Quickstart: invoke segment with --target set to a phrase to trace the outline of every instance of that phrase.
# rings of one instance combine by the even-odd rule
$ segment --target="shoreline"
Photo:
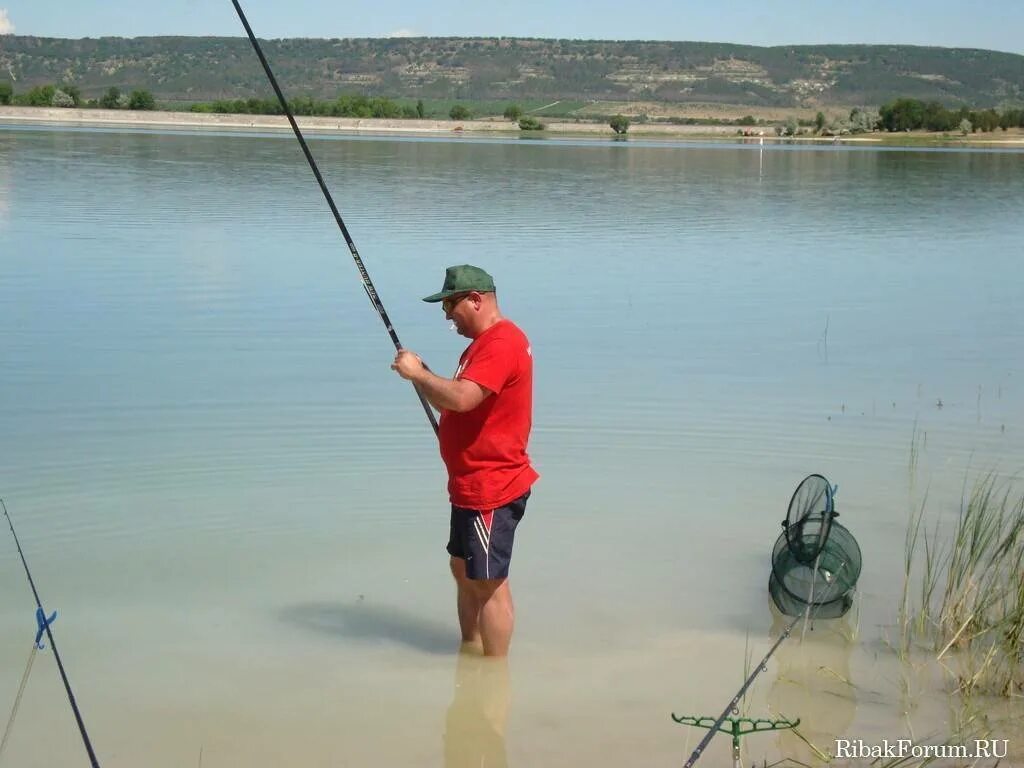
[[[145,111],[7,106],[0,108],[0,125],[55,125],[106,128],[134,127],[151,129],[180,130],[210,129],[241,133],[275,131],[290,132],[286,116],[155,111]],[[543,131],[522,131],[515,122],[499,119],[489,119],[458,121],[444,120],[351,118],[304,116],[295,118],[301,130],[315,134],[362,134],[458,137],[462,135],[541,138],[552,135],[568,138],[612,140],[618,137],[606,123],[562,122],[547,122]],[[682,140],[722,140],[813,143],[826,145],[867,144],[882,146],[899,146],[1024,147],[1024,132],[1015,132],[1002,139],[952,136],[924,133],[786,137],[774,135],[744,136],[737,133],[739,125],[720,125],[634,124],[623,138]]]

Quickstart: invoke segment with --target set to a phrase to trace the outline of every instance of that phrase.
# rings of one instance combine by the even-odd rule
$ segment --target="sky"
[[[257,35],[264,38],[307,37],[468,36],[709,41],[759,45],[847,43],[906,44],[990,49],[1024,54],[1024,0],[980,0],[975,3],[946,0],[866,0],[846,3],[801,0],[779,3],[727,0],[651,0],[636,4],[614,0],[429,0],[351,0],[344,2],[321,0],[239,0]],[[0,35],[7,33],[70,38],[109,36],[191,35],[239,36],[244,33],[229,0],[0,0]]]

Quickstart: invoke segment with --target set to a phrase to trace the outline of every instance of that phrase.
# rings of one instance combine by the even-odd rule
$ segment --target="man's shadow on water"
[[[395,607],[369,604],[362,600],[349,603],[329,602],[301,603],[286,607],[279,614],[282,621],[327,636],[373,644],[398,643],[426,653],[450,656],[458,647],[458,633],[450,627],[405,612]]]

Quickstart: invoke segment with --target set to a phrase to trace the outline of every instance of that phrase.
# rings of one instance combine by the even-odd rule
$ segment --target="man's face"
[[[449,297],[441,303],[446,319],[450,320],[459,334],[466,337],[470,337],[470,326],[472,318],[472,313],[475,308],[474,301],[479,301],[479,295],[475,292],[469,292]]]

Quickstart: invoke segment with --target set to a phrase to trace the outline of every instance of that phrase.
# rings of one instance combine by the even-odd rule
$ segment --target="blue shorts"
[[[451,556],[465,560],[467,577],[472,580],[508,578],[516,526],[523,517],[530,491],[524,495],[501,507],[491,510],[475,510],[452,506],[451,511],[450,534],[447,551]]]

